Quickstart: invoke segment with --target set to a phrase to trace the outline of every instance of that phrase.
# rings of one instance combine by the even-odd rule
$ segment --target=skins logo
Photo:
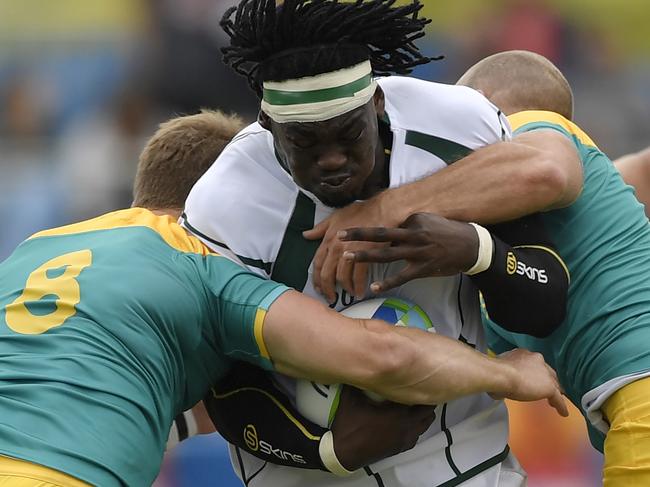
[[[264,454],[274,456],[282,460],[289,461],[300,464],[305,464],[306,462],[302,456],[288,452],[278,448],[279,449],[274,448],[271,444],[259,439],[258,434],[254,425],[248,424],[244,430],[244,438],[246,446],[253,452],[259,451]]]
[[[259,450],[259,442],[257,432],[255,426],[249,423],[244,430],[244,440],[246,445],[250,450],[255,452]]]
[[[511,275],[515,273],[517,269],[517,260],[515,256],[512,252],[508,252],[507,254],[506,263],[506,271],[508,275]]]
[[[544,269],[539,269],[529,266],[522,262],[517,260],[515,256],[512,252],[508,252],[506,262],[506,271],[509,275],[516,274],[527,277],[527,278],[538,282],[542,284],[548,283],[548,277]]]

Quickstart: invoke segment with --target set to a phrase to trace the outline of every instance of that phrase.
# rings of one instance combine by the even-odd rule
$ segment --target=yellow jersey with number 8
[[[168,217],[157,216],[147,210],[136,208],[108,214],[89,221],[39,233],[22,243],[0,268],[0,454],[49,467],[94,485],[111,486],[150,486],[159,470],[169,429],[174,417],[200,400],[213,382],[225,373],[232,360],[242,359],[271,370],[271,364],[262,339],[261,327],[266,308],[288,288],[255,276],[229,260],[211,252]]]

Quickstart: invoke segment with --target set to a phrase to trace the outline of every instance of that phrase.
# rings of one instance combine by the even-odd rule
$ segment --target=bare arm
[[[650,148],[640,152],[624,156],[614,161],[615,166],[619,171],[625,182],[635,188],[637,198],[646,208],[646,215],[650,215]]]
[[[377,393],[388,399],[408,404],[437,404],[475,393],[487,392],[496,396],[524,400],[549,399],[561,412],[563,407],[555,375],[538,354],[520,351],[521,355],[503,359],[490,358],[459,342],[442,336],[415,329],[389,326],[382,322],[373,320],[353,320],[337,313],[315,300],[296,292],[287,292],[274,302],[265,319],[263,333],[266,345],[277,371],[295,377],[304,377],[324,383],[346,383]]]
[[[532,213],[568,206],[580,195],[583,180],[582,167],[576,148],[567,137],[553,130],[543,129],[516,135],[512,142],[496,143],[478,150],[450,166],[416,182],[383,192],[368,201],[351,205],[338,211],[305,234],[306,239],[324,239],[314,258],[314,283],[329,299],[333,299],[335,283],[339,282],[349,293],[362,294],[365,281],[365,266],[359,267],[340,258],[344,252],[368,247],[353,243],[340,242],[336,237],[338,231],[353,227],[396,227],[414,213],[425,212],[456,220],[490,224],[513,220]]]
[[[582,167],[576,148],[567,137],[553,130],[538,130],[517,135],[512,142],[497,143],[481,149],[445,169],[417,182],[388,191],[379,196],[380,203],[401,213],[400,222],[415,212],[429,212],[452,219],[489,224],[512,220],[533,213],[568,206],[579,196],[582,186]]]

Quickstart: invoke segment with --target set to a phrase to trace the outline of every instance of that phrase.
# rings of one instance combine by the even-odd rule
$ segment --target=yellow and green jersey
[[[566,318],[563,323],[550,337],[543,339],[521,334],[509,333],[493,323],[487,322],[489,347],[498,353],[515,346],[541,352],[549,364],[556,369],[568,397],[587,414],[589,408],[584,399],[584,395],[611,380],[650,370],[650,273],[650,227],[642,206],[636,199],[632,188],[626,185],[609,159],[579,127],[558,114],[542,111],[525,111],[509,117],[514,133],[543,129],[554,129],[565,135],[575,144],[583,164],[583,190],[575,202],[568,207],[543,213],[543,219],[549,234],[569,270],[571,278]],[[592,443],[602,450],[603,435],[591,429]]]
[[[254,275],[225,258],[212,253],[195,238],[189,235],[169,217],[157,216],[147,210],[136,208],[108,214],[85,222],[39,233],[22,243],[0,268],[0,454],[40,464],[66,473],[97,486],[150,486],[158,471],[173,417],[201,399],[212,383],[224,375],[232,361],[242,359],[269,370],[272,366],[262,338],[262,324],[267,307],[288,288]]]

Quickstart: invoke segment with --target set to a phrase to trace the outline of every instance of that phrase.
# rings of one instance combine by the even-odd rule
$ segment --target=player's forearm
[[[357,386],[367,389],[393,401],[409,404],[438,404],[476,393],[487,392],[499,396],[507,396],[515,387],[519,379],[517,371],[510,365],[499,359],[491,358],[456,340],[415,329],[396,327],[391,330],[395,348],[406,350],[407,355],[401,360],[397,360],[392,368],[381,375],[372,378],[370,382]]]
[[[280,297],[270,308],[264,326],[264,338],[271,358],[277,371],[290,376],[306,378],[325,383],[345,383],[374,392],[394,401],[409,404],[436,404],[479,392],[488,392],[506,396],[517,377],[515,370],[506,363],[490,358],[455,340],[415,329],[392,327],[379,321],[350,319],[299,293],[289,292]]]
[[[276,371],[289,376],[308,379],[327,384],[342,382],[355,385],[368,382],[368,378],[379,373],[388,361],[382,359],[380,354],[388,351],[376,348],[382,346],[382,334],[372,333],[367,329],[363,320],[352,320],[332,310],[322,303],[301,293],[289,291],[285,293],[276,300],[268,310],[264,323],[263,333],[266,346]]]
[[[419,212],[430,212],[452,219],[490,224],[515,219],[528,214],[569,205],[580,194],[582,182],[581,168],[577,153],[564,136],[546,131],[538,131],[520,135],[511,142],[497,143],[479,150],[450,166],[419,181],[381,193],[378,202],[395,225],[404,220],[411,214]],[[551,141],[545,147],[546,137]]]

